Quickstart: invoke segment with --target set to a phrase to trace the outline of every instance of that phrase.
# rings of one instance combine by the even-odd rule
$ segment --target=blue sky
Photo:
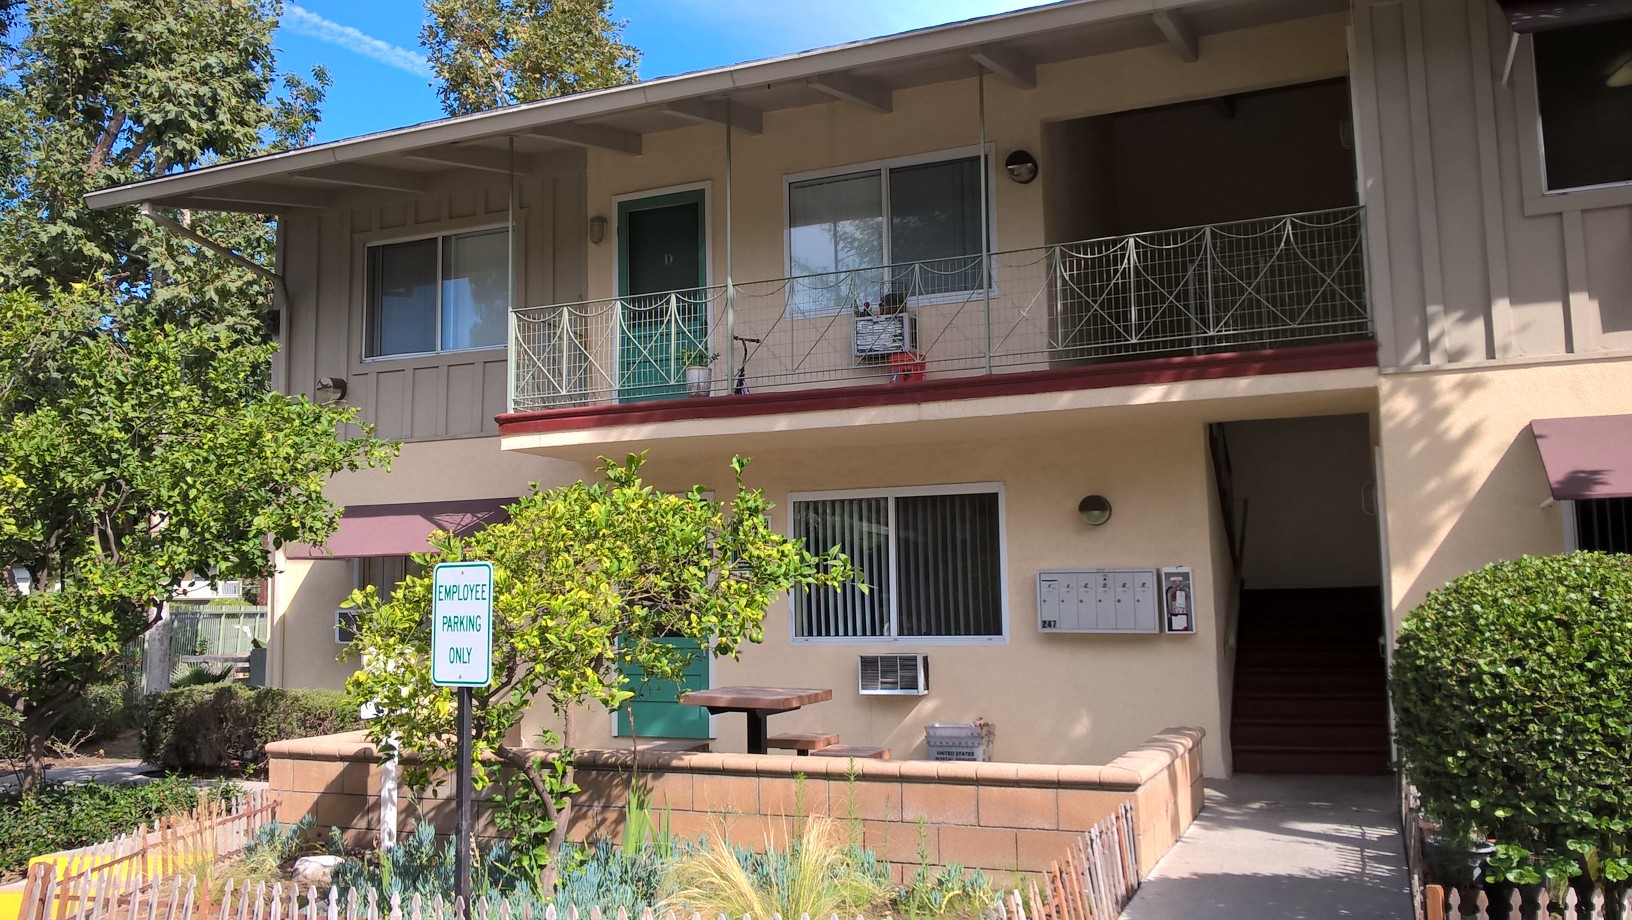
[[[806,50],[1035,5],[1036,0],[823,0],[816,4],[786,0],[615,0],[614,16],[628,22],[624,38],[643,52],[639,76],[647,79]],[[417,36],[425,14],[420,0],[296,0],[288,2],[276,37],[280,68],[305,74],[315,63],[327,66],[334,81],[325,104],[317,140],[324,141],[389,129],[442,117]]]

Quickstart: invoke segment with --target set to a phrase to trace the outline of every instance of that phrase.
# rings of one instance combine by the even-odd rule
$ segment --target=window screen
[[[1632,181],[1632,19],[1537,32],[1534,36],[1535,68],[1544,151],[1546,183],[1550,191]]]

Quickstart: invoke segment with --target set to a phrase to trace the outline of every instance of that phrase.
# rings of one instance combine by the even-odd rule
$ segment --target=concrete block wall
[[[1037,872],[1061,857],[1072,840],[1128,800],[1133,800],[1142,871],[1148,872],[1182,834],[1202,806],[1202,729],[1171,727],[1106,765],[860,761],[776,755],[579,751],[573,777],[581,788],[569,815],[569,836],[577,841],[621,836],[629,790],[637,782],[677,837],[694,838],[715,834],[755,849],[785,843],[798,815],[824,815],[861,833],[863,842],[892,864],[898,877],[918,866],[921,847],[931,865],[959,863],[1007,881],[1010,874]],[[379,759],[360,732],[269,745],[271,787],[282,792],[286,822],[314,812],[319,830],[336,827],[354,843],[369,843],[378,832]],[[413,804],[405,793],[398,823],[404,832],[424,814],[444,832],[451,829],[451,801],[437,795]],[[483,815],[478,832],[491,834],[491,824]]]

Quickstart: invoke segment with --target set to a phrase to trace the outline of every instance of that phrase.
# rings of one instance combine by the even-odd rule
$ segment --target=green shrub
[[[1433,593],[1403,621],[1394,660],[1392,688],[1400,756],[1429,816],[1441,822],[1449,839],[1492,836],[1509,851],[1566,860],[1594,853],[1582,863],[1619,875],[1628,840],[1624,818],[1632,815],[1632,556],[1580,553],[1500,562],[1460,578]]]
[[[149,783],[124,785],[86,784],[50,784],[36,796],[23,797],[15,793],[0,794],[0,878],[20,872],[31,857],[103,841],[165,816],[186,812],[199,804],[201,792],[183,778],[171,777]],[[222,787],[202,794],[225,799],[237,794],[234,787]]]
[[[355,707],[338,691],[244,687],[235,683],[177,689],[148,698],[141,740],[143,760],[179,771],[214,771],[228,768],[238,761],[258,761],[266,745],[274,741],[336,733],[362,727]]]
[[[83,697],[53,730],[54,737],[63,741],[91,741],[109,738],[136,725],[137,711],[130,701],[124,684],[113,683],[93,686],[87,689]]]

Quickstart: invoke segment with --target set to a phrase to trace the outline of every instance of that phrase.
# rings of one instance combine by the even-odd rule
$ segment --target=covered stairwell
[[[1381,636],[1380,591],[1373,587],[1311,588],[1242,591],[1239,612],[1231,725],[1233,768],[1236,773],[1373,774],[1388,772],[1390,757],[1385,665],[1379,643]]]

